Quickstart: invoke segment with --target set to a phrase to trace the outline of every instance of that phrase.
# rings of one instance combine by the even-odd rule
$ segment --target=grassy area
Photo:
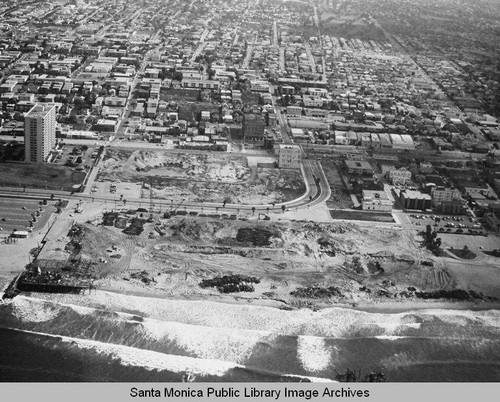
[[[364,221],[383,222],[395,222],[391,214],[382,212],[374,212],[354,211],[350,211],[330,210],[330,214],[333,219],[356,220]]]
[[[469,260],[474,259],[478,256],[473,252],[468,249],[469,248],[457,249],[451,248],[447,250],[449,251],[453,254],[459,258]]]
[[[218,107],[208,102],[186,102],[180,104],[179,111],[179,119],[184,120],[190,121],[194,119],[199,119],[202,111],[210,111],[212,121],[218,121],[219,115],[219,111]]]
[[[24,153],[25,148],[23,143],[14,143],[14,141],[9,141],[11,142],[0,145],[0,162],[7,161],[23,161],[25,156],[25,151]]]
[[[160,96],[160,100],[166,101],[168,102],[172,101],[176,102],[185,101],[191,101],[193,102],[198,100],[200,91],[191,89],[167,89],[161,91]]]
[[[54,190],[73,191],[73,185],[81,184],[85,178],[85,172],[76,171],[70,168],[64,166],[49,164],[2,163],[0,164],[0,171],[2,172],[0,178],[0,186],[13,187],[22,187]]]

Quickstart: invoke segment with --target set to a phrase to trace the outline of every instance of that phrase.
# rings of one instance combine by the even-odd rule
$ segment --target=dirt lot
[[[352,207],[353,202],[339,172],[337,167],[333,161],[329,160],[323,160],[321,163],[322,166],[329,183],[332,192],[331,196],[327,202],[327,206],[332,209],[346,209]]]
[[[458,278],[437,258],[420,246],[411,233],[395,229],[372,228],[351,224],[324,224],[300,222],[280,223],[178,216],[145,224],[143,232],[133,236],[128,228],[132,217],[117,216],[114,224],[108,219],[105,227],[101,217],[83,225],[86,236],[81,240],[81,260],[92,266],[97,288],[153,294],[168,297],[230,300],[239,299],[266,300],[281,304],[283,308],[304,307],[318,308],[336,303],[352,303],[412,299],[417,291],[452,290],[462,283],[460,270],[456,270]],[[199,287],[202,281],[210,283],[212,279],[241,274],[251,282],[243,284],[248,291],[227,294],[212,286]],[[489,288],[476,278],[470,289],[481,292]]]
[[[139,197],[149,198],[151,182],[153,187],[153,197],[157,199],[173,200],[173,202],[191,201],[200,202],[226,202],[232,204],[262,204],[277,203],[296,198],[306,191],[300,171],[249,166],[246,158],[234,157],[221,154],[195,154],[153,151],[139,151],[107,150],[97,181],[102,182],[114,182],[129,183],[131,188],[141,184]]]
[[[78,185],[82,183],[85,177],[85,172],[81,172],[68,167],[50,164],[35,164],[13,163],[0,163],[0,169],[1,173],[0,180],[0,185],[12,187],[21,187],[25,186],[29,188],[37,188],[53,190],[73,191],[73,185]]]

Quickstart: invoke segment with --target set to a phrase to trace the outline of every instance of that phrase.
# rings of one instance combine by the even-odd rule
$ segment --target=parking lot
[[[64,165],[70,167],[78,169],[84,170],[86,165],[91,167],[96,157],[97,157],[99,146],[77,145],[71,144],[67,144],[63,146],[58,155],[52,162],[56,164]]]
[[[10,233],[14,230],[23,230],[34,231],[42,229],[47,223],[53,213],[57,211],[56,200],[48,200],[46,205],[40,204],[41,200],[4,198],[0,198],[0,233],[6,234]]]
[[[415,228],[421,227],[423,231],[427,225],[431,225],[436,230],[441,233],[458,234],[481,235],[485,233],[485,231],[479,222],[475,219],[471,217],[463,215],[458,216],[448,215],[420,214],[407,214],[407,216]]]

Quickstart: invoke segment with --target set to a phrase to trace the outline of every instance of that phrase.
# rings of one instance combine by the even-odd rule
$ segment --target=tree
[[[286,208],[285,204],[284,206],[283,204],[281,208],[283,213],[285,212]]]
[[[180,72],[175,71],[172,76],[173,80],[180,81],[182,81],[183,77],[183,74]]]
[[[436,238],[434,242],[434,249],[437,250],[441,247],[442,243],[441,238]]]

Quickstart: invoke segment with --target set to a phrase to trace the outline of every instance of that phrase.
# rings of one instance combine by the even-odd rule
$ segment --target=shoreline
[[[115,279],[109,284],[102,286],[97,286],[93,289],[80,294],[91,299],[94,292],[103,293],[109,293],[118,295],[152,299],[191,302],[205,302],[244,306],[267,307],[283,311],[295,311],[306,310],[319,312],[326,309],[337,308],[375,314],[397,314],[428,310],[475,311],[500,310],[500,301],[487,301],[483,300],[469,301],[438,299],[404,299],[378,300],[349,303],[330,302],[314,299],[319,304],[313,308],[305,306],[301,307],[291,305],[284,300],[260,297],[249,297],[250,294],[190,294],[176,294],[170,291],[162,293],[157,289],[142,289],[138,286],[122,282]],[[21,292],[20,295],[37,298],[42,300],[55,299],[59,296],[65,296],[61,293]],[[0,290],[2,296],[8,286],[7,282]],[[48,298],[43,295],[50,295]]]
[[[270,307],[279,310],[297,311],[302,310],[319,311],[331,308],[340,308],[369,313],[388,314],[392,314],[407,313],[412,311],[431,310],[441,309],[442,310],[464,310],[475,311],[500,310],[500,301],[494,301],[487,302],[482,300],[472,301],[434,300],[413,299],[382,301],[365,302],[353,304],[345,303],[333,303],[329,304],[323,303],[318,309],[312,309],[305,307],[297,307],[291,306],[283,301],[274,299],[258,298],[249,298],[245,297],[218,295],[220,296],[208,295],[201,298],[199,294],[192,297],[184,295],[173,295],[169,294],[161,295],[157,292],[153,292],[145,290],[118,289],[114,286],[106,286],[104,287],[97,287],[96,291],[107,292],[127,296],[144,297],[162,300],[166,300],[202,302],[209,302],[225,304],[248,306]]]

